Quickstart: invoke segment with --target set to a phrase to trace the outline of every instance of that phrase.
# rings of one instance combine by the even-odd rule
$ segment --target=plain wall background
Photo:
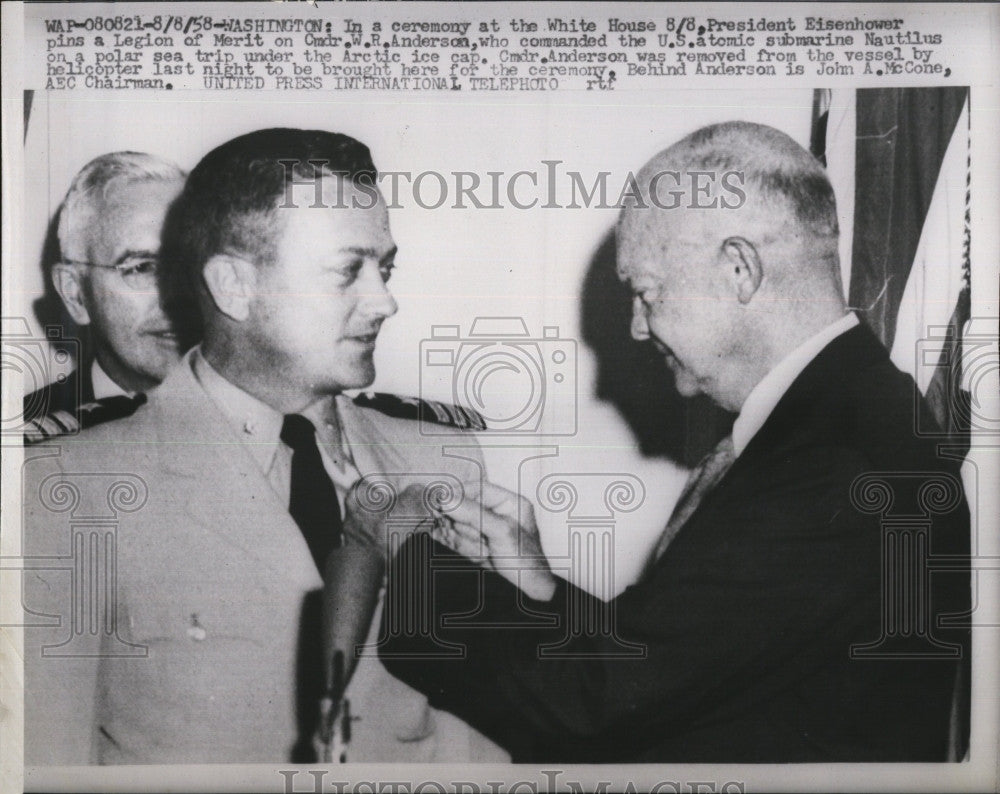
[[[576,388],[566,381],[545,396],[557,400],[555,424],[562,427],[575,401],[578,428],[573,436],[482,436],[491,478],[536,500],[536,484],[541,477],[561,472],[577,484],[580,498],[571,525],[611,529],[613,521],[585,520],[602,514],[603,487],[619,473],[646,490],[642,505],[613,524],[615,583],[595,586],[605,592],[618,591],[633,578],[662,528],[687,473],[657,445],[650,451],[616,405],[602,398],[599,349],[604,360],[632,362],[632,342],[605,338],[600,314],[621,312],[621,296],[609,284],[615,209],[515,209],[504,199],[504,209],[453,209],[454,171],[488,172],[545,171],[544,160],[561,160],[559,203],[569,203],[567,170],[579,171],[589,186],[601,171],[609,171],[609,204],[614,202],[627,174],[688,132],[711,122],[740,119],[775,125],[808,147],[813,91],[698,91],[653,93],[562,92],[558,95],[426,94],[324,94],[321,99],[303,95],[254,94],[252,102],[216,93],[185,92],[172,99],[137,92],[92,94],[85,98],[36,93],[25,139],[27,258],[14,284],[33,331],[42,332],[31,306],[43,291],[41,260],[47,229],[74,174],[95,155],[127,149],[157,153],[189,170],[206,151],[239,134],[268,126],[317,127],[351,134],[368,144],[380,171],[441,172],[449,181],[449,202],[435,211],[419,207],[403,181],[399,209],[390,210],[392,230],[400,250],[391,286],[401,311],[383,326],[376,355],[378,377],[372,389],[454,401],[447,370],[421,382],[420,341],[429,337],[432,325],[458,325],[465,335],[477,316],[522,317],[534,338],[547,326],[557,326],[564,351],[577,350]],[[673,398],[661,369],[635,374],[636,382],[614,385],[634,388],[650,412]],[[567,515],[538,511],[548,554],[558,557],[567,554]],[[523,378],[501,370],[483,381],[485,390],[516,402]],[[427,179],[424,201],[436,198],[435,180]],[[518,195],[545,197],[525,183]],[[612,380],[631,379],[631,370],[611,372]],[[524,459],[543,454],[547,457],[521,465]]]

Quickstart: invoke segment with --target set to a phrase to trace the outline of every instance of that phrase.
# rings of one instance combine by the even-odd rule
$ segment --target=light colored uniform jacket
[[[297,664],[304,631],[315,632],[315,619],[303,619],[318,603],[322,581],[301,533],[248,451],[194,377],[188,355],[135,415],[30,450],[24,481],[25,624],[25,758],[28,765],[108,763],[280,763],[295,759],[301,716],[316,704],[296,702]],[[362,658],[347,693],[357,717],[347,760],[394,762],[503,761],[507,755],[454,716],[431,709],[423,696],[391,676],[373,655]],[[445,474],[461,481],[480,476],[481,451],[469,435],[430,439],[420,435],[418,422],[391,417],[338,397],[343,427],[360,474]],[[462,458],[442,455],[443,444],[460,447]],[[370,641],[375,642],[381,608],[374,618]]]

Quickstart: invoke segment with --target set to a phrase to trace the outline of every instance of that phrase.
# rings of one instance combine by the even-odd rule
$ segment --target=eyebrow
[[[343,252],[354,254],[360,256],[377,258],[381,261],[385,261],[395,256],[399,249],[395,245],[384,254],[380,255],[379,250],[371,247],[348,246],[340,249]]]
[[[122,264],[130,259],[145,258],[156,259],[158,256],[157,252],[146,249],[128,249],[119,255],[113,263],[116,266]]]

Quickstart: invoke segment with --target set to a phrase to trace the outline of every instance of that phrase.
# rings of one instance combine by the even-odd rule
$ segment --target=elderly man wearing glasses
[[[142,402],[142,394],[159,383],[181,354],[179,339],[160,303],[157,281],[161,230],[168,208],[183,187],[185,174],[174,164],[146,153],[115,152],[93,159],[76,175],[63,202],[57,231],[62,258],[51,269],[52,284],[73,321],[90,329],[88,353],[71,375],[24,397],[25,441],[31,443],[131,413]]]

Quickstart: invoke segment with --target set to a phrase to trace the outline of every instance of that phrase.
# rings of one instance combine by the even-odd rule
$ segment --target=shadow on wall
[[[67,312],[52,283],[51,274],[52,266],[60,260],[61,254],[58,238],[58,226],[62,208],[61,204],[48,225],[39,258],[39,265],[42,275],[43,292],[32,302],[32,310],[36,320],[44,331],[53,327],[58,328],[62,339],[78,341],[79,345],[60,346],[57,338],[49,337],[50,344],[56,349],[64,349],[73,356],[79,349],[84,362],[73,362],[78,366],[83,366],[87,359],[89,348],[89,334],[86,326],[79,326]]]
[[[613,228],[605,236],[590,261],[582,286],[580,326],[583,340],[594,353],[598,364],[596,397],[613,404],[628,424],[636,439],[642,456],[653,458],[664,458],[689,467],[694,465],[723,437],[730,432],[734,416],[718,407],[705,397],[687,399],[678,394],[674,387],[673,378],[662,357],[650,343],[635,342],[630,335],[631,299],[629,291],[618,279],[616,272],[615,232]]]
[[[41,295],[32,302],[32,311],[53,349],[63,351],[74,357],[78,351],[82,351],[81,356],[85,362],[89,346],[89,336],[87,328],[77,325],[66,311],[52,284],[51,273],[52,266],[61,259],[61,254],[58,238],[58,227],[62,209],[61,203],[48,224],[39,257],[43,288]],[[27,90],[23,92],[24,140],[26,142],[33,109],[34,90]],[[76,340],[76,344],[60,345],[58,339]],[[54,336],[49,333],[49,329],[56,329],[58,333]],[[82,361],[74,361],[75,366],[84,366]],[[34,384],[37,388],[45,384]]]

